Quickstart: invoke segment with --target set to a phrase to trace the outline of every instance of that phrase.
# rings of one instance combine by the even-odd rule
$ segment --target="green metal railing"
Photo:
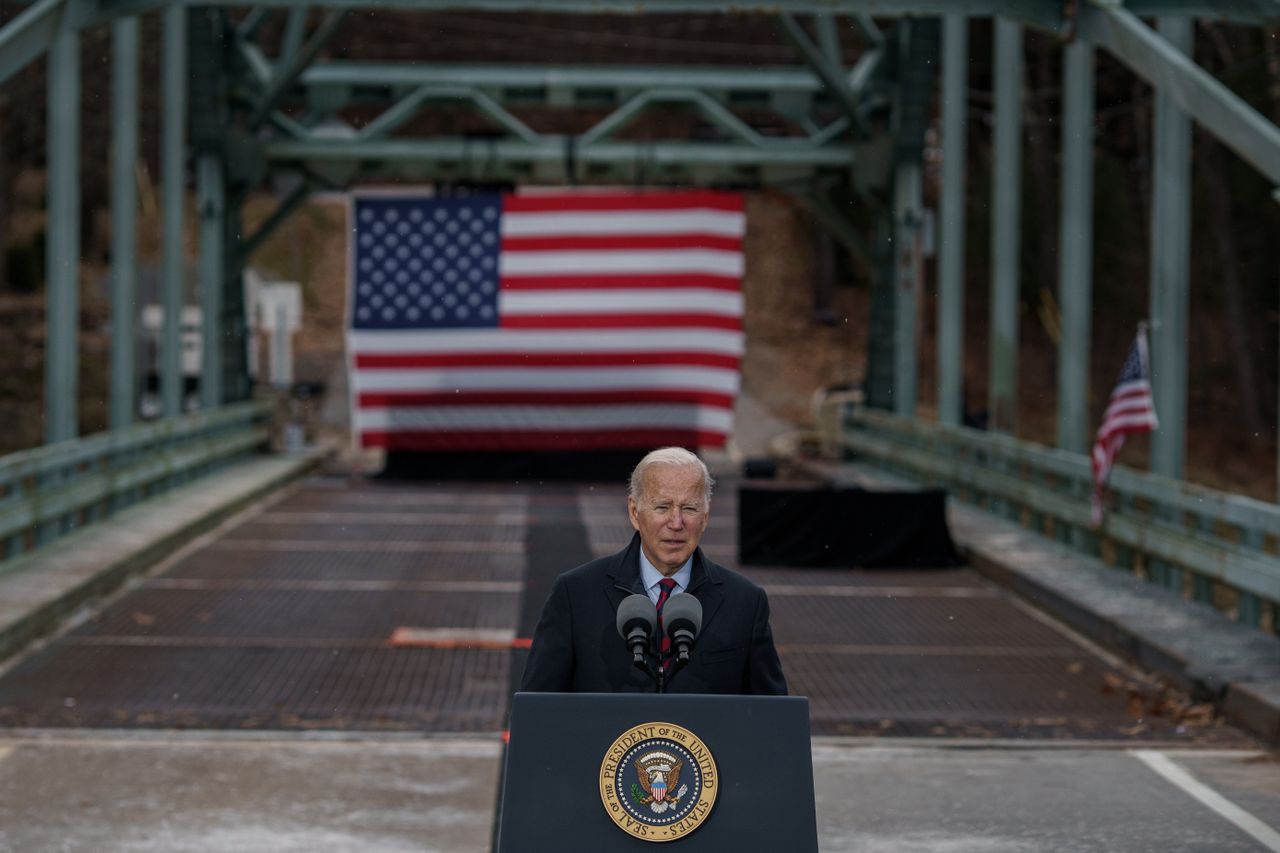
[[[841,447],[876,467],[918,483],[944,487],[956,498],[979,506],[1111,563],[1134,571],[1182,595],[1210,603],[1233,614],[1238,621],[1255,626],[1266,623],[1274,631],[1280,597],[1280,506],[1118,466],[1112,471],[1107,491],[1107,512],[1096,530],[1090,523],[1091,468],[1088,457],[994,433],[903,418],[846,404],[832,403],[840,410],[822,413],[827,446]]]
[[[0,572],[5,571],[5,563],[135,503],[191,481],[267,444],[270,405],[255,400],[57,443],[0,457]]]

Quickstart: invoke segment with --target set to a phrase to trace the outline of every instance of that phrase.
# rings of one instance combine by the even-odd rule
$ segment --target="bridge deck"
[[[397,484],[314,478],[270,507],[177,559],[0,677],[0,725],[31,727],[182,727],[482,732],[502,729],[509,695],[524,660],[518,637],[527,637],[554,574],[594,554],[611,553],[630,537],[620,489],[611,485]],[[1079,738],[1248,743],[1241,733],[1190,714],[1179,697],[1152,688],[1084,647],[968,570],[876,571],[752,568],[744,572],[769,590],[777,642],[793,692],[811,697],[814,734],[853,734]],[[728,481],[718,491],[704,547],[715,560],[736,566],[736,488]]]

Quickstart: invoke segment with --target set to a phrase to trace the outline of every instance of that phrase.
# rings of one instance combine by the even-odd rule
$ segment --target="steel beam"
[[[113,25],[112,99],[112,169],[111,334],[110,427],[117,430],[134,422],[137,402],[136,328],[137,302],[136,221],[137,199],[136,169],[139,145],[139,23],[137,17],[118,19]]]
[[[659,103],[691,103],[710,122],[731,134],[748,145],[758,148],[782,148],[799,145],[813,145],[812,140],[766,138],[735,115],[717,101],[702,92],[688,89],[657,89],[641,92],[575,139],[575,144],[582,146],[588,146],[607,139],[626,126],[650,106]]]
[[[869,101],[867,90],[885,58],[885,47],[876,47],[861,55],[848,76],[849,84],[852,89],[862,94],[864,101]],[[868,105],[864,103],[864,109]]]
[[[1093,0],[1093,5],[1081,7],[1079,23],[1081,36],[1106,49],[1137,74],[1152,84],[1160,95],[1187,113],[1224,144],[1250,163],[1275,184],[1280,184],[1280,129],[1194,62],[1191,58],[1140,20],[1135,13],[1110,2]]]
[[[868,15],[886,17],[939,15],[955,12],[976,15],[1002,15],[1045,29],[1056,30],[1062,27],[1062,5],[1056,0],[326,0],[325,5],[332,8],[400,8],[427,11],[467,10],[472,11],[583,14],[730,13]],[[315,0],[235,0],[224,5],[261,6],[282,8],[311,6]],[[209,0],[179,0],[189,5],[207,5]],[[153,3],[157,0],[131,0]],[[118,0],[99,0],[110,4]]]
[[[859,109],[860,105],[858,94],[850,87],[847,74],[818,47],[812,42],[802,28],[791,15],[785,13],[778,16],[779,23],[787,38],[823,83],[827,91],[843,110],[845,115],[860,135],[865,135],[868,129]]]
[[[248,260],[265,241],[294,211],[309,196],[310,188],[306,180],[301,180],[286,196],[254,233],[243,240],[240,249],[241,258]]]
[[[343,0],[324,4],[374,8],[421,8],[429,10],[485,9],[490,11],[637,14],[648,12],[734,13],[739,12],[851,15],[859,25],[871,16],[936,15],[955,13],[976,16],[1003,15],[1046,30],[1060,27],[1062,4],[1046,0],[951,0],[767,0],[684,0],[659,0],[650,3],[637,0],[373,0],[369,2]],[[1129,0],[1125,4],[1136,16],[1181,16],[1249,24],[1264,24],[1280,17],[1280,0]],[[167,0],[95,0],[85,3],[86,10],[78,25],[101,23],[116,17],[140,14],[163,7]],[[315,0],[275,0],[264,5],[250,0],[234,0],[221,5],[236,6],[309,7]],[[207,0],[183,0],[190,5],[209,5]]]
[[[865,383],[866,403],[869,407],[891,411],[895,408],[894,363],[896,347],[895,339],[895,254],[892,212],[884,208],[876,208],[874,253],[876,274],[872,280],[868,309],[867,360]]]
[[[871,49],[882,49],[885,45],[885,38],[882,32],[876,24],[870,14],[864,11],[852,14],[853,22],[866,46]],[[965,10],[959,8],[951,10],[951,14],[965,14]]]
[[[421,11],[472,10],[503,12],[552,12],[585,14],[702,13],[733,13],[849,15],[868,33],[874,32],[874,25],[866,26],[871,14],[888,17],[957,14],[976,16],[1002,16],[1049,31],[1066,32],[1068,28],[1057,0],[654,0],[645,3],[638,0],[331,0],[326,6],[348,8],[390,8]],[[68,0],[39,0],[0,30],[0,82],[33,59],[47,52]],[[1280,0],[1129,0],[1128,7],[1133,16],[1178,15],[1252,24],[1263,24],[1280,17]],[[191,6],[210,6],[209,0],[76,0],[68,24],[82,28],[161,9],[176,1]],[[308,9],[314,0],[230,0],[215,5],[253,8],[239,36],[247,37],[260,25],[267,8]]]
[[[473,88],[457,86],[422,86],[408,95],[361,129],[355,138],[362,141],[384,138],[417,115],[425,103],[434,100],[468,101],[508,131],[526,142],[537,143],[542,137],[484,92]]]
[[[938,288],[937,341],[938,420],[945,424],[958,425],[963,422],[965,245],[965,195],[968,76],[968,20],[964,15],[952,14],[945,17],[943,26],[942,131],[943,158],[941,188],[941,211]]]
[[[1061,337],[1058,350],[1058,447],[1072,452],[1085,453],[1090,445],[1088,429],[1089,409],[1088,384],[1090,357],[1092,269],[1093,251],[1093,148],[1095,103],[1094,80],[1094,49],[1087,43],[1078,41],[1066,46],[1064,58],[1061,201],[1058,298],[1061,311]]]
[[[163,196],[162,281],[163,327],[160,350],[161,354],[160,375],[162,412],[167,418],[179,415],[182,409],[183,381],[181,358],[181,317],[186,291],[185,283],[186,271],[183,234],[184,229],[185,181],[185,134],[187,103],[187,9],[180,5],[172,5],[163,13],[162,146],[162,192]]]
[[[269,59],[258,45],[238,35],[233,36],[236,50],[256,85],[265,88],[271,79],[272,71],[272,65]]]
[[[820,14],[814,16],[814,25],[818,40],[818,45],[824,58],[830,63],[838,67],[843,67],[843,61],[840,37],[835,20],[830,14]]]
[[[1021,24],[999,18],[996,22],[995,63],[995,121],[992,230],[991,236],[992,286],[990,313],[989,420],[991,430],[1014,433],[1016,425],[1018,348],[1019,265],[1021,225],[1021,152],[1023,73],[1023,36]]]
[[[1246,24],[1261,24],[1275,21],[1280,15],[1280,2],[1276,0],[1126,0],[1125,7],[1135,15],[1142,17],[1164,17],[1173,16],[1205,19]]]
[[[46,276],[47,327],[45,357],[45,442],[50,443],[76,438],[78,432],[78,329],[80,237],[79,217],[80,79],[80,37],[78,31],[67,29],[54,36],[49,53],[46,150],[48,166]]]
[[[345,9],[331,9],[318,27],[301,47],[286,59],[274,73],[249,120],[250,126],[257,126],[263,121],[286,89],[294,84],[301,73],[330,39],[345,16]]]
[[[63,20],[67,0],[38,0],[19,13],[14,19],[0,29],[0,82],[6,80],[29,62],[42,55],[50,48]]]
[[[535,144],[509,139],[491,141],[458,139],[432,140],[391,139],[357,143],[349,140],[277,140],[265,142],[262,147],[265,158],[273,162],[338,161],[488,161],[561,162],[565,155],[564,138],[547,137],[545,141]],[[856,148],[850,145],[772,145],[766,148],[744,145],[723,144],[619,142],[598,142],[577,148],[574,155],[584,163],[623,163],[641,161],[658,164],[672,163],[814,167],[850,167],[854,160]]]
[[[799,66],[755,67],[724,66],[531,65],[388,63],[329,60],[315,63],[302,72],[298,81],[307,86],[385,86],[391,88],[415,87],[428,85],[473,87],[485,89],[517,88],[526,89],[578,88],[592,90],[630,90],[679,87],[713,91],[769,91],[787,93],[817,93],[823,86],[810,69]]]
[[[281,40],[281,47],[278,60],[284,63],[296,55],[302,44],[305,36],[306,24],[309,9],[306,5],[299,7],[291,7],[288,11],[284,31]]]
[[[539,12],[632,14],[657,13],[776,13],[850,15],[863,28],[873,15],[888,17],[953,14],[980,16],[1002,15],[1046,30],[1063,30],[1062,4],[1054,0],[856,0],[654,0],[648,3],[637,0],[334,0],[324,5],[354,8],[402,8],[428,11],[477,10],[504,12]],[[1181,15],[1256,24],[1273,20],[1280,12],[1280,0],[1129,0],[1128,5],[1139,15]],[[76,25],[85,26],[103,23],[119,17],[138,15],[164,7],[170,0],[82,0],[83,12],[77,16]],[[314,0],[269,0],[265,4],[251,0],[229,0],[218,5],[255,8],[308,8]],[[179,0],[193,6],[209,5],[208,0]]]
[[[1181,480],[1185,464],[1185,430],[1187,395],[1187,343],[1188,339],[1191,191],[1191,121],[1171,96],[1158,89],[1155,107],[1151,251],[1150,314],[1152,392],[1160,423],[1151,440],[1151,471]],[[1190,54],[1194,38],[1191,21],[1162,17],[1158,23],[1162,36],[1176,49]]]
[[[917,335],[919,298],[923,274],[923,261],[921,248],[922,198],[922,164],[917,161],[899,161],[895,166],[894,189],[894,263],[895,271],[894,294],[894,352],[893,407],[895,414],[905,417],[914,417],[917,401]]]
[[[225,215],[226,196],[223,164],[218,154],[209,153],[199,156],[196,175],[200,226],[200,269],[202,318],[201,403],[203,408],[210,409],[223,404],[223,347],[224,333],[222,318],[224,305],[225,259],[226,253],[225,236],[226,232]]]
[[[265,7],[255,6],[240,22],[237,26],[234,34],[237,39],[253,39],[262,25],[266,22],[269,12]]]

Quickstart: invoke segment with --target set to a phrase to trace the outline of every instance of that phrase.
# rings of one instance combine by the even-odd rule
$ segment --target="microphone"
[[[663,617],[665,633],[669,636],[676,651],[674,667],[683,666],[689,662],[692,645],[700,629],[702,620],[702,607],[698,599],[690,594],[674,595],[665,603]]]
[[[648,672],[645,652],[656,629],[657,623],[656,607],[647,594],[632,594],[623,600],[617,611],[616,622],[618,633],[626,642],[633,656],[634,665]]]

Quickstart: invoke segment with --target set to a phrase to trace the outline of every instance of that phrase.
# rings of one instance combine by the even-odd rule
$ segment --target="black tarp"
[[[856,489],[743,488],[739,491],[739,556],[742,564],[806,567],[935,568],[954,566],[961,562],[949,534],[945,517],[946,492],[941,490],[903,491],[875,491]]]

